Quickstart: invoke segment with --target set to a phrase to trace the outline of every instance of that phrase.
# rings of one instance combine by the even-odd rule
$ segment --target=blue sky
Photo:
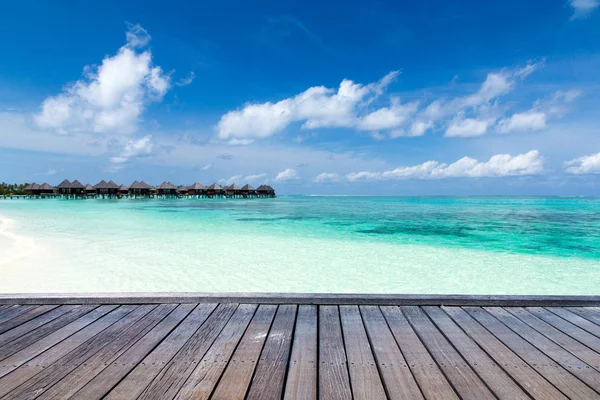
[[[140,179],[156,184],[168,179],[177,184],[205,183],[270,183],[282,194],[515,194],[600,195],[600,130],[598,112],[600,101],[600,0],[482,2],[430,0],[418,2],[260,2],[226,1],[210,4],[183,1],[166,7],[164,2],[4,2],[0,9],[0,180],[59,183],[64,177],[93,183],[105,178],[127,184]]]

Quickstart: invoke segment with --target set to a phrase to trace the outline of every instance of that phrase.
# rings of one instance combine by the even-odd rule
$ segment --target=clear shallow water
[[[61,291],[236,291],[518,294],[600,294],[600,199],[596,198],[433,197],[283,197],[270,200],[97,200],[75,201],[53,200],[8,200],[0,202],[0,220],[4,218],[4,247],[13,246],[9,256],[0,261],[0,292]]]

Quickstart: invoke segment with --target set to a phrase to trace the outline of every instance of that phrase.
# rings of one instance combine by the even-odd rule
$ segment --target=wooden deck
[[[518,307],[510,297],[493,305],[473,299],[470,304],[447,306],[451,301],[421,299],[423,305],[407,305],[399,299],[369,301],[369,296],[355,299],[340,297],[339,304],[332,304],[334,297],[312,303],[299,297],[273,298],[260,302],[244,296],[194,302],[153,301],[124,297],[87,298],[79,297],[76,305],[64,298],[33,298],[0,296],[0,399],[241,399],[522,399],[600,399],[600,308],[582,305],[566,307],[577,299],[569,298],[563,302],[538,299],[533,307]]]

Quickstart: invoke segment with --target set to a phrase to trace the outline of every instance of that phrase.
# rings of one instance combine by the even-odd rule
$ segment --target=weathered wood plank
[[[241,304],[200,362],[177,394],[176,399],[194,399],[199,400],[204,399],[208,399],[216,386],[231,357],[248,326],[257,309],[257,305],[251,304]]]
[[[38,397],[38,399],[55,400],[59,400],[69,398],[112,363],[122,354],[134,345],[175,309],[176,304],[163,304],[156,307],[146,315],[135,323],[122,331],[117,338],[113,339],[111,343],[107,345],[86,360],[84,364],[78,366],[50,388]]]
[[[264,344],[277,309],[277,305],[260,305],[247,330],[241,340],[221,378],[211,398],[217,400],[241,400],[245,398],[255,368],[256,362],[260,356]]]
[[[600,326],[600,308],[596,307],[572,307],[568,310],[579,315]]]
[[[184,384],[186,380],[196,367],[212,344],[226,325],[236,310],[238,304],[222,304],[217,306],[210,316],[192,336],[181,349],[140,395],[138,399],[169,399],[173,398]]]
[[[298,312],[294,334],[293,343],[284,395],[284,400],[316,400],[317,396],[318,341],[317,334],[317,306],[311,305],[299,305]]]
[[[559,330],[553,326],[542,320],[523,308],[512,307],[503,309],[510,313],[546,337],[564,348],[589,365],[600,371],[600,354],[592,350],[588,347]]]
[[[370,334],[372,344],[376,349],[376,354],[380,362],[380,369],[387,385],[390,398],[420,398],[422,394],[415,391],[420,389],[424,397],[428,399],[459,399],[454,390],[398,307],[387,307],[361,306],[365,323]],[[395,375],[386,379],[386,370],[398,369]],[[400,388],[388,385],[388,380],[392,380],[395,386],[400,384]],[[414,386],[412,376],[417,381],[419,388]],[[413,372],[411,376],[408,369]],[[407,363],[409,368],[405,368]]]
[[[508,347],[523,360],[550,382],[564,394],[570,398],[600,399],[600,396],[572,374],[539,350],[534,346],[514,332],[501,322],[486,311],[478,307],[465,307],[462,311],[468,313],[497,338]]]
[[[32,305],[14,305],[3,311],[0,315],[0,324],[1,324],[15,317],[24,313],[37,307],[38,306]]]
[[[548,323],[573,338],[584,344],[596,352],[600,352],[600,339],[592,334],[551,312],[541,307],[529,307],[526,309],[534,315]]]
[[[149,353],[192,311],[195,305],[193,304],[180,305],[157,324],[144,336],[112,362],[106,368],[96,375],[83,387],[69,399],[75,400],[78,399],[85,400],[101,398],[105,395]]]
[[[20,366],[10,373],[0,378],[0,397],[5,395],[37,374],[46,368],[50,367],[61,359],[67,354],[75,350],[85,343],[117,322],[137,308],[137,306],[122,306],[94,322],[80,331],[69,337],[30,360],[25,364]]]
[[[32,320],[12,330],[0,335],[0,343],[7,343],[0,346],[0,360],[3,360],[39,340],[46,337],[57,330],[72,322],[98,307],[97,305],[86,305],[82,306],[64,306],[49,312],[38,318]],[[10,341],[10,337],[3,341],[2,336],[8,336],[13,331],[14,340]],[[52,319],[54,311],[59,317]],[[26,326],[31,323],[33,326]]]
[[[513,331],[519,335],[555,361],[559,364],[599,393],[600,393],[600,373],[556,343],[546,337],[505,310],[497,307],[485,307],[486,310]]]
[[[404,314],[417,334],[448,379],[461,398],[470,399],[494,399],[495,397],[485,384],[474,371],[458,351],[456,351],[452,345],[429,319],[421,307],[412,306],[400,307]]]
[[[337,306],[319,306],[319,395],[320,399],[352,399],[352,394],[351,389],[346,355],[338,308]]]
[[[508,374],[474,341],[473,341],[440,307],[423,307],[423,308],[439,329],[452,344],[472,368],[492,391],[497,396],[502,399],[528,399],[530,398]]]
[[[278,309],[270,331],[266,341],[253,377],[247,397],[248,400],[274,400],[282,398],[287,367],[289,362],[290,350],[297,309],[297,305],[281,305]]]
[[[38,316],[20,324],[0,334],[0,348],[4,348],[11,343],[22,336],[26,335],[61,316],[75,309],[80,306],[67,305],[69,306],[59,306],[49,311],[43,313]]]
[[[204,323],[214,310],[217,304],[205,303],[207,304],[198,305],[180,325],[154,350],[123,379],[106,397],[107,400],[128,399],[133,399],[138,397],[149,384],[172,359],[192,336]]]
[[[565,396],[529,365],[520,358],[509,348],[480,324],[463,309],[454,307],[442,307],[445,312],[482,348],[518,382],[526,390],[535,398],[546,399],[567,399]]]
[[[3,360],[0,364],[0,378],[40,354],[87,326],[116,308],[116,305],[103,305],[88,313],[54,332]]]
[[[0,324],[0,335],[19,326],[54,309],[58,307],[58,305],[44,305],[36,307],[18,315]],[[5,339],[0,339],[0,344],[6,343]]]
[[[366,332],[358,306],[354,306],[345,305],[339,307],[345,346],[348,362],[348,366],[351,384],[352,393],[354,399],[386,399],[386,395]]]
[[[115,323],[98,335],[81,345],[58,360],[51,364],[8,394],[9,397],[16,398],[34,398],[39,396],[87,360],[119,337],[123,331],[133,326],[141,319],[156,307],[155,305],[142,306],[137,308],[120,320]],[[3,378],[10,378],[13,374],[18,373],[20,369],[18,369]]]
[[[553,308],[545,307],[548,311],[552,312],[557,315],[584,330],[596,336],[596,337],[600,337],[600,326],[579,315],[575,314],[564,308],[556,307]]]

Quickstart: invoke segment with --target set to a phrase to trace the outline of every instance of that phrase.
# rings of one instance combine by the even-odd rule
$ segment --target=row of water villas
[[[77,180],[71,182],[66,179],[57,186],[52,186],[47,183],[40,184],[32,183],[25,188],[26,197],[35,198],[41,198],[58,197],[71,199],[80,198],[206,198],[275,198],[275,190],[269,185],[262,185],[256,188],[248,184],[241,187],[235,184],[224,186],[215,183],[209,186],[205,186],[197,182],[189,186],[178,186],[166,181],[155,187],[143,182],[134,181],[130,186],[119,185],[112,181],[107,182],[103,180],[94,186],[88,184],[84,185]]]

